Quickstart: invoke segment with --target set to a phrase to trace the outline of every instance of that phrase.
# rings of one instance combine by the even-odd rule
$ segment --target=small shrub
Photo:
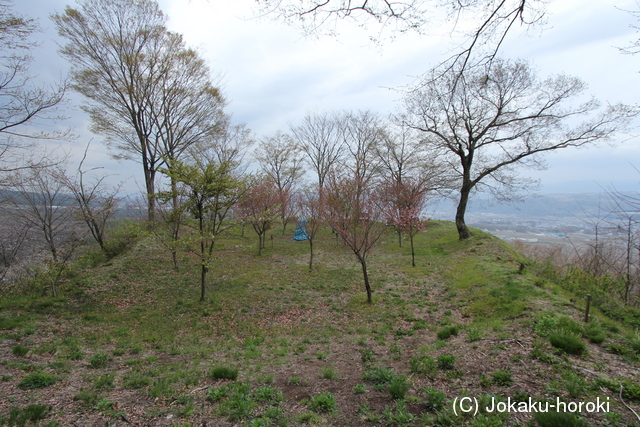
[[[222,385],[222,386],[210,389],[207,395],[206,399],[213,402],[217,402],[223,399],[229,397],[230,389],[229,385]]]
[[[573,413],[567,412],[535,412],[533,416],[539,427],[588,427],[588,423]]]
[[[288,382],[293,385],[300,385],[302,382],[301,378],[297,376],[293,376],[295,377],[291,377]]]
[[[514,381],[511,373],[507,370],[502,369],[497,371],[492,374],[493,379],[493,383],[499,386],[507,387],[512,385]]]
[[[407,410],[405,404],[402,402],[398,402],[396,406],[395,411],[391,408],[386,406],[383,411],[383,415],[387,420],[390,424],[395,425],[399,427],[406,427],[412,424],[414,420],[414,416]]]
[[[233,381],[237,379],[238,374],[238,370],[236,369],[225,366],[218,366],[210,369],[208,375],[211,379],[225,379]]]
[[[301,414],[296,417],[297,421],[303,424],[310,425],[315,425],[322,422],[323,421],[321,417],[316,414],[312,413],[304,413],[306,414]]]
[[[583,335],[592,343],[597,344],[604,342],[606,338],[606,334],[604,330],[599,323],[595,322],[590,322],[584,329]]]
[[[538,338],[534,343],[531,351],[529,355],[531,359],[538,360],[542,362],[548,364],[552,364],[556,362],[553,356],[546,353],[545,351],[547,347],[546,343]]]
[[[113,388],[114,386],[114,382],[115,374],[113,373],[106,373],[108,374],[98,376],[95,380],[94,383],[94,388],[99,389],[109,388]]]
[[[437,364],[440,369],[443,370],[453,370],[455,366],[455,356],[451,354],[443,354],[437,357]]]
[[[430,377],[434,375],[437,369],[437,365],[434,359],[428,356],[418,356],[410,359],[410,369],[411,373],[430,376]]]
[[[616,343],[612,343],[607,346],[607,351],[614,354],[621,355],[625,355],[627,352],[627,347],[622,344]]]
[[[264,402],[274,403],[283,400],[284,398],[283,394],[276,387],[270,386],[264,386],[259,388],[254,392],[254,396],[257,401]]]
[[[618,378],[610,379],[598,378],[595,383],[600,387],[606,387],[614,393],[620,393],[621,388],[622,386],[622,398],[632,400],[636,402],[640,402],[640,385],[638,385],[636,381],[625,378]]]
[[[490,387],[493,383],[493,382],[488,376],[483,373],[482,372],[479,376],[479,384],[482,388],[486,388]]]
[[[373,382],[376,385],[385,385],[391,382],[395,378],[395,374],[389,368],[383,367],[376,367],[363,372],[363,379]]]
[[[437,338],[440,340],[445,340],[451,337],[452,336],[457,336],[459,331],[459,327],[456,325],[452,325],[454,326],[448,326],[442,329],[437,332]]]
[[[436,389],[432,387],[428,387],[425,391],[425,399],[426,397],[425,403],[428,409],[432,411],[438,411],[445,407],[446,401],[446,397],[445,393]]]
[[[0,418],[0,425],[17,426],[25,426],[27,423],[35,425],[49,414],[50,407],[46,405],[32,404],[20,409],[14,407],[10,409],[8,419]]]
[[[170,380],[166,378],[159,378],[154,381],[152,387],[148,390],[151,397],[157,398],[161,398],[170,396],[174,391],[172,384]]]
[[[330,392],[324,392],[316,395],[312,397],[309,403],[309,409],[317,413],[327,413],[335,411],[337,408],[337,401],[334,395]]]
[[[323,379],[332,380],[339,378],[335,369],[331,367],[324,367],[322,371],[322,377]]]
[[[366,348],[367,349],[362,349],[360,350],[361,358],[362,363],[369,363],[374,362],[375,358],[375,354],[372,349]]]
[[[24,389],[34,389],[47,387],[53,385],[57,380],[57,376],[51,374],[35,372],[24,377],[18,385],[19,388]]]
[[[273,406],[266,408],[263,417],[267,418],[274,421],[282,420],[284,418],[284,414],[282,408],[276,406]],[[286,425],[286,423],[284,422],[280,424],[276,423],[278,425]]]
[[[586,380],[572,372],[568,372],[563,375],[564,379],[564,385],[566,390],[570,397],[575,398],[580,397],[584,393],[587,386]]]
[[[11,348],[13,355],[20,357],[24,357],[31,350],[27,347],[22,345],[16,345],[12,347]]]
[[[469,342],[473,342],[478,341],[482,339],[482,335],[480,331],[479,330],[474,328],[467,331],[467,337],[466,341]]]
[[[631,350],[638,354],[640,354],[640,335],[637,331],[629,340],[629,345],[631,349]]]
[[[584,331],[581,325],[573,319],[567,316],[561,316],[557,322],[557,328],[574,333],[574,334],[581,335]]]
[[[73,361],[81,360],[85,357],[82,351],[78,348],[70,348],[66,356],[69,360],[75,360]]]
[[[125,376],[123,383],[123,387],[130,389],[138,389],[146,387],[151,384],[151,379],[147,376],[143,374],[135,372],[131,372],[131,373]]]
[[[532,396],[528,393],[520,389],[517,389],[514,393],[512,397],[516,402],[528,402],[528,399]]]
[[[94,408],[101,412],[105,414],[113,415],[120,414],[116,408],[116,403],[107,399],[108,398],[103,398],[97,402]]]
[[[363,394],[367,392],[365,384],[361,383],[354,385],[354,393],[357,394]]]
[[[406,377],[402,376],[395,376],[389,384],[387,388],[393,400],[397,400],[404,399],[406,393],[410,387],[410,385],[407,381]]]
[[[96,392],[89,390],[80,390],[73,398],[73,400],[79,400],[83,402],[84,404],[92,406],[96,404],[98,400],[98,395]]]
[[[250,385],[238,382],[229,385],[226,389],[226,398],[220,400],[220,404],[219,408],[220,414],[226,416],[229,421],[238,421],[249,417],[251,412],[258,404],[251,398],[250,391]]]
[[[106,354],[102,353],[98,353],[90,357],[88,360],[90,366],[95,369],[105,368],[108,364],[109,362],[109,358]]]
[[[574,333],[570,331],[563,330],[559,330],[552,333],[548,337],[551,344],[555,347],[560,349],[569,354],[576,355],[580,355],[586,350],[586,346],[580,337]]]

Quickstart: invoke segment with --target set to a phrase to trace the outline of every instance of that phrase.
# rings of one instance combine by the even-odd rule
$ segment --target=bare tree
[[[111,258],[114,254],[110,252],[106,244],[106,234],[107,226],[117,211],[119,201],[118,194],[120,190],[121,186],[113,188],[108,187],[105,182],[106,176],[95,177],[89,184],[86,178],[86,174],[99,168],[94,168],[88,171],[83,169],[83,165],[86,158],[90,143],[88,143],[82,159],[78,167],[75,177],[70,177],[65,173],[60,170],[58,178],[72,194],[79,210],[80,215],[92,236],[98,244],[103,252],[107,257]]]
[[[227,119],[222,125],[222,130],[208,138],[203,138],[199,141],[189,148],[189,157],[192,161],[199,162],[205,161],[209,163],[216,164],[228,163],[232,169],[234,174],[240,175],[245,173],[248,167],[247,157],[248,151],[255,142],[251,130],[247,128],[246,124],[240,124],[232,125],[228,116]]]
[[[623,300],[627,303],[630,303],[634,295],[640,288],[640,193],[626,193],[613,188],[608,191],[608,195],[610,200],[612,214],[617,217],[617,231],[622,237],[622,247],[623,249],[618,271],[619,276],[623,278],[624,288]],[[636,294],[636,303],[640,300]]]
[[[391,179],[383,182],[381,191],[383,199],[385,203],[385,217],[386,223],[392,225],[395,229],[399,237],[399,246],[402,246],[401,241],[402,234],[405,233],[409,236],[410,242],[412,261],[412,266],[415,267],[415,251],[414,238],[417,233],[424,228],[426,218],[424,218],[423,211],[426,206],[428,196],[431,190],[426,182],[412,177],[406,177],[401,181]]]
[[[376,148],[376,153],[380,160],[382,185],[386,201],[391,209],[388,213],[389,223],[393,224],[398,236],[399,247],[402,247],[402,236],[405,231],[413,232],[422,218],[422,210],[429,196],[438,193],[446,193],[446,189],[449,185],[450,174],[446,164],[442,163],[435,152],[426,152],[424,147],[421,143],[419,132],[402,123],[393,127],[388,126],[382,134],[382,141]],[[413,235],[409,236],[413,245]]]
[[[413,175],[422,168],[426,155],[424,149],[420,143],[418,132],[403,123],[396,128],[387,127],[381,134],[381,142],[374,148],[381,164],[382,174],[386,176],[388,180],[401,184],[405,177]]]
[[[640,38],[633,41],[625,47],[619,47],[619,49],[622,53],[634,55],[640,52]],[[640,2],[636,1],[636,10],[624,10],[632,16],[637,20],[640,20]],[[637,31],[640,31],[640,27],[635,25],[631,27]]]
[[[292,198],[295,187],[297,183],[304,173],[302,166],[303,159],[301,151],[291,137],[278,131],[274,136],[264,138],[261,140],[256,152],[256,157],[263,172],[270,176],[275,183],[279,194],[281,210],[280,215],[283,227],[283,234],[286,234],[286,227],[292,218],[294,208],[294,204]]]
[[[369,279],[367,262],[371,251],[382,235],[386,232],[387,228],[384,222],[384,210],[382,200],[373,185],[365,185],[356,177],[347,174],[343,175],[334,174],[330,176],[325,190],[322,194],[323,200],[326,204],[325,211],[325,220],[341,239],[344,244],[352,251],[361,265],[368,303],[372,303],[372,290]]]
[[[292,126],[291,129],[293,136],[298,145],[306,155],[308,163],[314,170],[317,176],[319,191],[322,192],[327,177],[341,157],[341,151],[343,146],[338,115],[324,112],[325,113],[310,113],[306,114],[301,124],[297,126]]]
[[[427,28],[432,28],[438,20],[450,24],[451,33],[462,27],[466,42],[460,43],[461,49],[454,54],[451,62],[459,70],[464,70],[473,57],[483,62],[490,62],[497,54],[508,33],[517,25],[528,27],[542,20],[545,13],[546,0],[406,0],[402,1],[382,0],[257,0],[261,13],[275,17],[293,25],[298,25],[307,34],[327,33],[331,35],[337,34],[339,21],[350,21],[361,27],[375,27],[370,32],[370,38],[377,43],[386,30],[403,33],[413,31],[421,33]]]
[[[301,216],[307,220],[305,227],[306,231],[306,236],[309,243],[310,252],[309,265],[309,271],[313,271],[314,251],[314,245],[316,236],[321,227],[324,223],[325,212],[324,199],[316,187],[311,187],[301,191],[298,195],[297,205]]]
[[[351,175],[359,185],[368,186],[375,176],[379,175],[381,170],[380,165],[380,160],[376,153],[376,149],[382,141],[382,129],[380,120],[375,114],[370,111],[359,111],[355,112],[347,112],[343,113],[339,116],[338,125],[343,141],[343,145],[346,149],[347,155],[342,156],[342,161],[345,167],[351,171]]]
[[[218,90],[210,81],[208,67],[195,51],[187,49],[181,36],[167,30],[165,24],[167,19],[154,0],[83,0],[78,9],[67,7],[63,13],[52,16],[60,35],[68,41],[60,52],[72,62],[73,88],[91,101],[84,108],[90,115],[93,132],[105,135],[110,146],[117,150],[116,157],[131,159],[142,163],[148,200],[148,218],[153,220],[155,200],[155,182],[157,173],[167,160],[177,158],[194,143],[219,131],[225,119],[222,113],[224,102]]]
[[[458,67],[442,75],[440,69],[435,69],[425,76],[419,84],[406,92],[404,122],[423,134],[423,143],[430,152],[440,153],[456,172],[459,200],[455,218],[460,240],[472,236],[465,223],[465,213],[471,192],[481,186],[503,200],[512,198],[526,181],[514,174],[517,166],[542,167],[541,155],[549,151],[571,147],[580,147],[610,139],[618,130],[622,129],[637,112],[635,108],[619,105],[602,108],[596,100],[592,99],[578,105],[572,105],[572,101],[584,92],[585,84],[577,78],[563,75],[554,76],[542,81],[537,79],[529,64],[524,61],[510,61],[496,60],[485,66],[469,68],[461,75]]]
[[[237,206],[237,213],[239,218],[245,222],[250,224],[259,238],[258,255],[262,255],[262,251],[265,247],[266,235],[267,231],[272,228],[274,222],[278,217],[280,211],[278,191],[272,178],[268,176],[262,176],[258,175],[253,177],[248,183],[247,188]]]
[[[29,51],[37,45],[29,38],[40,29],[34,20],[15,14],[10,0],[0,0],[0,97],[2,101],[0,105],[0,172],[10,172],[34,166],[41,166],[52,163],[45,158],[35,160],[32,149],[36,141],[43,139],[61,138],[68,135],[68,132],[37,132],[28,127],[37,120],[58,120],[62,117],[57,112],[57,107],[63,99],[67,84],[65,80],[55,85],[37,87],[33,86],[33,77],[28,70],[32,59]]]
[[[11,224],[11,226],[2,229],[2,239],[0,239],[0,285],[12,268],[19,260],[24,247],[30,236],[31,224],[26,222],[19,225],[15,224]],[[10,216],[5,215],[5,220]]]
[[[51,257],[50,266],[54,276],[50,282],[50,289],[53,296],[57,296],[57,283],[81,240],[77,232],[77,217],[73,198],[64,192],[66,186],[59,178],[62,172],[53,168],[33,168],[14,175],[11,179],[13,192],[11,200],[13,213],[20,219],[22,223],[30,226],[44,242],[48,253]]]

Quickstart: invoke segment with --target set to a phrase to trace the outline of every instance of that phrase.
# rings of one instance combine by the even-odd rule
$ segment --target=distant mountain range
[[[23,205],[27,204],[27,198],[22,194],[20,192],[8,190],[0,190],[0,201],[10,200],[14,202],[18,205]],[[56,196],[57,206],[71,206],[75,204],[75,201],[72,195],[68,194],[58,194]],[[28,197],[41,197],[36,193],[27,193]]]
[[[468,210],[468,214],[491,214],[509,216],[515,216],[523,218],[532,217],[583,217],[604,216],[613,208],[607,193],[559,193],[557,194],[546,194],[526,199],[522,202],[506,203],[499,203],[486,197],[479,197],[471,200]],[[430,210],[436,218],[452,219],[455,214],[456,204],[449,200],[442,200]],[[640,198],[640,195],[636,193],[636,197]]]

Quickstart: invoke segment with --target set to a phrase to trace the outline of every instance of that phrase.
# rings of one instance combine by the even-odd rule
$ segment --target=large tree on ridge
[[[116,157],[131,159],[142,164],[148,203],[148,216],[150,220],[154,217],[156,174],[166,161],[179,158],[189,147],[204,138],[212,139],[226,121],[222,113],[224,102],[218,90],[210,81],[208,67],[195,51],[187,48],[181,36],[168,31],[165,25],[167,19],[154,0],[82,0],[78,9],[67,7],[63,13],[52,16],[59,33],[67,42],[60,51],[72,64],[73,88],[85,96],[90,102],[83,107],[90,115],[92,131],[106,136],[108,144],[116,150]]]
[[[603,107],[593,98],[577,104],[574,100],[582,95],[587,87],[580,79],[560,74],[539,81],[528,62],[495,59],[492,63],[466,69],[462,72],[457,67],[445,72],[436,68],[422,78],[418,85],[407,91],[404,100],[406,112],[403,118],[408,125],[422,133],[424,146],[431,152],[441,153],[456,173],[459,198],[455,219],[460,239],[470,238],[471,234],[465,222],[465,214],[471,193],[481,186],[503,200],[511,198],[524,181],[514,172],[518,166],[543,167],[541,154],[562,148],[581,147],[608,139],[627,124],[630,118],[637,114],[637,109],[622,105]]]

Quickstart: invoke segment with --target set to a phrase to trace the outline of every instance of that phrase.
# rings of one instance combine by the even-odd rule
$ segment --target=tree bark
[[[201,273],[201,291],[200,302],[204,302],[205,301],[206,287],[206,276],[208,271],[208,267],[206,265],[202,264]]]
[[[470,238],[472,235],[465,222],[465,214],[471,189],[472,188],[464,185],[463,186],[460,192],[460,200],[456,212],[455,221],[457,230],[459,235],[459,239],[462,240]]]
[[[367,303],[372,304],[372,292],[369,281],[366,262],[365,258],[359,257],[359,260],[361,264],[362,268],[365,285],[366,290],[367,294]]]
[[[143,163],[144,172],[145,178],[145,184],[147,193],[148,215],[148,220],[152,223],[155,219],[155,170],[153,170],[147,165]]]
[[[409,232],[411,247],[412,264],[412,268],[416,266],[415,261],[414,239],[414,235],[410,232]]]

